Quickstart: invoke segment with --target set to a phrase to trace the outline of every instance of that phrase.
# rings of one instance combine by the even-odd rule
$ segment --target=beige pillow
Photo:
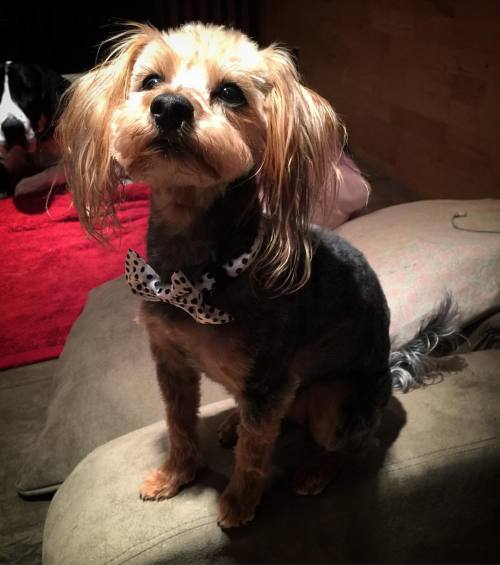
[[[446,291],[450,291],[458,304],[462,325],[469,324],[489,311],[500,310],[500,200],[494,199],[478,200],[437,200],[416,202],[389,207],[351,221],[339,227],[336,231],[363,252],[379,277],[391,310],[391,334],[397,343],[401,343],[414,335],[420,323],[441,300]]]

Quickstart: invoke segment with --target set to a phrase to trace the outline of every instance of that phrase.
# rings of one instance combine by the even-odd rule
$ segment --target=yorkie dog
[[[139,488],[144,501],[172,497],[194,479],[199,461],[197,422],[200,397],[200,372],[222,384],[236,399],[237,409],[221,429],[223,442],[236,441],[234,472],[220,500],[218,524],[225,529],[242,525],[253,519],[270,474],[274,446],[285,417],[304,425],[317,447],[315,461],[309,459],[294,477],[298,493],[319,493],[332,479],[339,451],[363,447],[373,433],[392,391],[388,306],[378,279],[362,254],[336,234],[310,225],[311,212],[337,185],[345,132],[329,102],[302,84],[289,52],[275,45],[262,49],[239,31],[210,25],[190,24],[164,33],[148,25],[135,25],[121,37],[105,62],[73,84],[59,130],[69,182],[83,224],[90,233],[102,238],[102,228],[113,220],[118,182],[124,175],[151,186],[151,207],[147,243],[148,264],[132,250],[127,259],[127,279],[134,292],[143,299],[141,318],[146,326],[166,407],[169,447],[166,461]]]

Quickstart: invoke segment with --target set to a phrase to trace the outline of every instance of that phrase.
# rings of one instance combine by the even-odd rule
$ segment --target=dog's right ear
[[[115,213],[116,190],[120,182],[120,176],[117,165],[113,159],[111,149],[111,118],[114,111],[127,97],[132,70],[138,55],[150,40],[161,32],[151,26],[140,24],[130,24],[129,29],[111,40],[114,46],[106,60],[93,70],[76,80],[65,94],[64,107],[57,130],[57,135],[60,142],[67,181],[82,224],[88,233],[99,239],[103,239],[102,232],[103,228],[114,223]]]

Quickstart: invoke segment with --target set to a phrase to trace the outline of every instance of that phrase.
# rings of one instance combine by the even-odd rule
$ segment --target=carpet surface
[[[68,332],[85,304],[89,290],[123,273],[126,252],[129,246],[144,255],[145,236],[149,206],[148,188],[143,185],[128,185],[125,189],[125,198],[118,208],[118,216],[122,229],[110,237],[107,245],[101,245],[84,234],[68,193],[55,193],[47,203],[47,196],[32,196],[16,199],[9,198],[0,202],[0,370],[57,357],[62,351]]]

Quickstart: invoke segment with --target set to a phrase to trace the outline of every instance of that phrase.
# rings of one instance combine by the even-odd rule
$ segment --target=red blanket
[[[10,198],[0,202],[0,369],[31,363],[57,357],[61,352],[70,329],[84,306],[89,290],[123,273],[126,251],[130,246],[143,255],[149,206],[148,189],[142,185],[129,185],[126,189],[126,200],[119,207],[118,216],[124,230],[110,239],[111,246],[104,246],[85,236],[68,193],[55,194],[49,201],[46,211],[46,196],[32,196],[14,200]]]

